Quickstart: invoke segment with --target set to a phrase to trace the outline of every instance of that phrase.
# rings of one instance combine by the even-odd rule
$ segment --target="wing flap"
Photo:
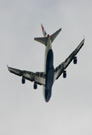
[[[64,64],[63,63],[61,64],[57,67],[55,68],[54,73],[54,80],[58,79],[62,73],[64,68]]]
[[[36,72],[35,77],[35,82],[39,84],[40,85],[44,85],[45,87],[46,74],[43,72]]]
[[[24,69],[23,73],[23,77],[28,80],[33,82],[35,77],[35,73],[29,71],[25,71]]]

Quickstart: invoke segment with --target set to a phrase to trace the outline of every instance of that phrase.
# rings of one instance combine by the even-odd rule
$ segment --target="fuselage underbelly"
[[[45,85],[46,83],[45,90],[45,99],[47,103],[50,99],[52,91],[52,87],[54,79],[54,72],[53,59],[53,53],[52,49],[50,49],[47,54],[46,65],[46,80]]]

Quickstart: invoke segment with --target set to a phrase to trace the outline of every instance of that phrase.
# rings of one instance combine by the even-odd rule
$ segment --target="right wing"
[[[84,44],[85,39],[83,39],[79,45],[77,47],[68,57],[68,58],[57,67],[55,68],[54,73],[54,81],[60,77],[60,76],[68,66],[77,54]]]
[[[45,87],[45,76],[46,76],[44,72],[38,72],[34,73],[29,71],[21,70],[10,67],[8,67],[8,70],[12,73],[19,76],[22,76],[23,78],[36,83],[40,85],[44,85]]]

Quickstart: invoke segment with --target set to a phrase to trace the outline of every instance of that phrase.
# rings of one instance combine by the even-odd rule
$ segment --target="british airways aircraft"
[[[63,74],[63,78],[66,78],[67,76],[66,69],[71,62],[73,61],[74,64],[77,64],[77,56],[76,56],[77,54],[84,44],[85,39],[83,39],[74,51],[66,58],[64,62],[63,62],[58,66],[55,68],[54,67],[54,63],[53,65],[54,59],[53,55],[52,45],[51,45],[54,40],[60,32],[61,30],[62,29],[57,30],[54,34],[51,35],[47,34],[43,26],[44,25],[42,25],[41,24],[42,30],[44,37],[35,38],[33,39],[45,45],[45,50],[46,48],[45,55],[45,72],[34,72],[36,73],[29,71],[16,69],[11,67],[8,67],[8,70],[12,73],[14,74],[22,77],[22,84],[26,83],[25,82],[25,79],[30,80],[28,81],[34,82],[34,89],[37,89],[37,85],[43,85],[44,87],[44,94],[45,100],[47,103],[50,99],[52,94],[52,88],[53,84],[55,81],[56,80],[62,75],[60,74]]]

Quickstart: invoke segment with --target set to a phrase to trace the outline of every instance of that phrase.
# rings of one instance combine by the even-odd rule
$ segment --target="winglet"
[[[82,37],[84,37],[83,40],[85,43],[85,36]]]
[[[10,69],[11,69],[7,64],[8,71],[12,72],[11,71]]]
[[[9,70],[9,66],[7,65],[8,70]]]
[[[84,46],[85,38],[85,36],[81,42],[81,44],[82,42]]]

